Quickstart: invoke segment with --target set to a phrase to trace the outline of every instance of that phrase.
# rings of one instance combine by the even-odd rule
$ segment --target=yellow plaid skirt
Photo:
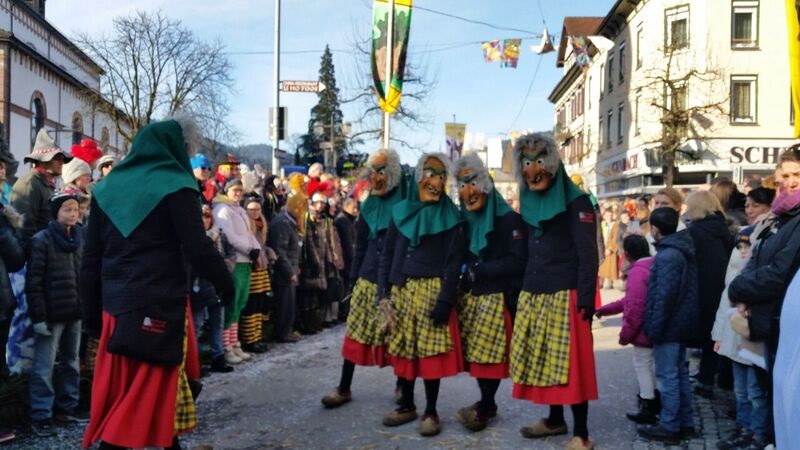
[[[449,326],[435,326],[429,316],[433,310],[441,289],[441,280],[437,278],[414,278],[407,280],[403,288],[393,289],[393,305],[397,313],[397,320],[392,333],[389,337],[388,353],[392,356],[408,359],[426,358],[451,351],[453,347]]]
[[[183,342],[183,353],[184,357],[179,370],[177,395],[174,421],[175,435],[195,428],[197,424],[195,406],[185,369],[188,341],[188,320],[190,320],[187,314],[185,330],[186,329]]]
[[[386,342],[386,336],[382,326],[381,321],[377,313],[377,307],[375,304],[375,297],[377,294],[377,285],[360,277],[354,286],[350,301],[350,310],[347,319],[347,336],[354,341],[365,345],[376,346],[384,345]]]
[[[517,384],[540,387],[562,385],[568,383],[570,351],[569,289],[549,294],[535,294],[525,291],[520,293],[511,346],[510,373],[512,381]]]
[[[504,313],[504,297],[502,293],[496,293],[478,296],[468,293],[463,295],[459,306],[458,315],[464,357],[467,362],[485,364],[497,364],[505,362],[507,357],[506,350],[506,327]]]

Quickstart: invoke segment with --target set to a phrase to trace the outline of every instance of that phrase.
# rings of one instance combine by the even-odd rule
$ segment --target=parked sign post
[[[280,90],[284,92],[318,93],[323,91],[327,88],[324,84],[318,81],[308,81],[288,80],[280,82]]]

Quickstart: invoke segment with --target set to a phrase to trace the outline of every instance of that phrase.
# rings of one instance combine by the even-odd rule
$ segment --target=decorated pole
[[[387,19],[386,61],[385,68],[385,86],[384,91],[387,99],[391,88],[391,81],[393,73],[393,63],[394,15],[395,0],[389,0]],[[383,143],[383,148],[390,149],[390,112],[384,110]]]

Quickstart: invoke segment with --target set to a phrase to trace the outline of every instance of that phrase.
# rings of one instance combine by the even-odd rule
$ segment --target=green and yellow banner
[[[797,116],[800,114],[800,0],[785,0],[788,29],[790,71],[791,83],[792,103],[795,115],[794,126],[794,138],[800,138],[800,117]]]
[[[375,87],[381,109],[385,112],[391,114],[397,110],[400,104],[404,74],[413,0],[394,0],[393,29],[392,38],[388,39],[390,1],[386,0],[375,0],[373,6],[372,57],[372,70]],[[392,60],[389,90],[387,94],[385,85],[388,50],[387,42],[392,47]]]

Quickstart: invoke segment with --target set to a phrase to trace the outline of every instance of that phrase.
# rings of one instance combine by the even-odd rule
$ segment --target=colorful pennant
[[[503,45],[502,67],[516,68],[519,60],[520,47],[521,43],[521,39],[505,39]]]
[[[502,54],[499,40],[494,40],[481,43],[484,56],[485,63],[492,63],[501,59]]]

